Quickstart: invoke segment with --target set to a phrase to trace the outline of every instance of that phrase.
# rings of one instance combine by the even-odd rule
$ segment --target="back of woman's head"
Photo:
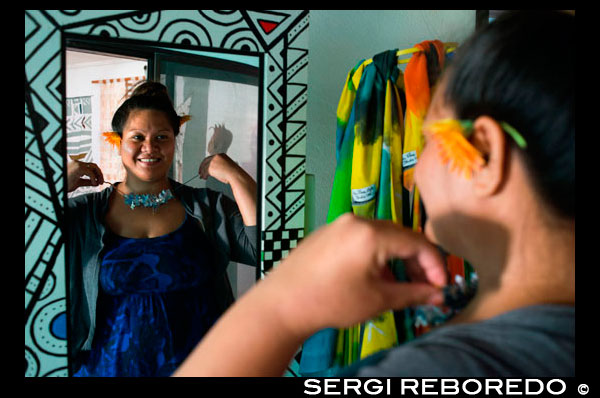
[[[132,111],[139,110],[155,110],[164,112],[177,137],[180,129],[180,118],[177,114],[174,108],[166,87],[161,83],[150,81],[143,81],[135,87],[129,98],[118,108],[113,117],[112,122],[112,129],[121,135]]]
[[[527,12],[508,12],[477,32],[460,48],[449,66],[445,94],[446,101],[453,109],[459,119],[473,120],[482,115],[487,115],[500,122],[506,122],[517,130],[526,140],[527,148],[522,151],[530,174],[537,190],[554,211],[559,215],[571,218],[575,217],[575,133],[574,110],[574,16],[566,13],[546,11]],[[513,149],[518,150],[513,141],[508,139]]]

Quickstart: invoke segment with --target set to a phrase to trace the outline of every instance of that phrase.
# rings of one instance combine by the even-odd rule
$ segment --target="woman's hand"
[[[363,219],[346,213],[329,225],[315,232],[301,243],[264,282],[270,284],[280,304],[280,315],[291,331],[301,338],[306,338],[318,330],[328,327],[347,327],[381,314],[385,310],[398,309],[421,304],[442,305],[443,296],[440,288],[448,282],[443,260],[435,246],[426,240],[424,236],[389,221]],[[397,282],[388,266],[390,259],[403,259],[410,282]]]
[[[226,184],[231,184],[233,179],[238,178],[245,178],[249,177],[246,172],[227,155],[223,153],[218,154],[206,157],[200,164],[198,172],[201,178],[206,179],[210,176]]]
[[[92,163],[81,162],[76,160],[67,163],[67,174],[68,192],[71,192],[80,187],[85,186],[98,186],[104,183],[103,175],[101,169],[96,164]]]

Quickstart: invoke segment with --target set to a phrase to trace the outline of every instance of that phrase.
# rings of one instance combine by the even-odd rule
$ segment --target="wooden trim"
[[[94,80],[90,83],[95,84],[104,84],[116,82],[121,82],[121,80],[127,83],[128,81],[133,80],[137,81],[141,80],[145,80],[147,78],[144,76],[134,76],[136,77],[117,78]]]

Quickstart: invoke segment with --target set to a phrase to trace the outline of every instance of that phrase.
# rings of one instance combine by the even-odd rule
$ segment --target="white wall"
[[[318,226],[325,224],[335,169],[335,152],[336,110],[348,71],[360,60],[370,58],[374,55],[387,50],[409,48],[422,41],[438,39],[444,42],[461,42],[475,30],[475,10],[453,10],[449,11],[427,10],[311,10],[309,22],[309,47],[306,162],[307,174],[314,174],[314,197],[310,189],[306,200],[314,203],[307,205],[307,210],[314,208],[314,214],[309,210],[307,224]]]
[[[95,56],[90,56],[88,62],[81,58],[85,56],[78,52],[74,58],[72,53],[68,50],[66,62],[66,97],[90,96],[93,91],[91,82],[94,80],[140,76],[147,76],[144,67],[147,63],[144,61],[140,61],[109,57],[105,57],[101,60]],[[70,61],[76,58],[78,62],[74,64]]]

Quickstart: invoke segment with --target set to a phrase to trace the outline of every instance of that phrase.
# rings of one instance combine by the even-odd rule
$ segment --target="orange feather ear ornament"
[[[180,126],[181,126],[192,118],[191,117],[190,115],[182,115],[184,116],[180,116]]]
[[[478,171],[485,163],[482,155],[466,138],[472,133],[473,127],[473,122],[451,119],[444,119],[429,123],[423,127],[423,131],[427,138],[438,145],[439,151],[443,164],[450,164],[450,171],[457,171],[462,174],[468,179],[471,179],[474,172]]]
[[[459,170],[467,179],[471,178],[474,172],[479,171],[485,163],[481,152],[474,147],[467,139],[473,132],[473,122],[469,120],[443,119],[428,123],[423,126],[423,131],[426,138],[437,143],[443,164],[450,163],[450,171]],[[500,121],[499,123],[505,133],[511,137],[519,148],[524,150],[527,149],[527,143],[523,136],[512,126],[506,122]]]
[[[103,132],[102,135],[107,143],[111,144],[113,147],[120,148],[121,138],[117,132]]]

